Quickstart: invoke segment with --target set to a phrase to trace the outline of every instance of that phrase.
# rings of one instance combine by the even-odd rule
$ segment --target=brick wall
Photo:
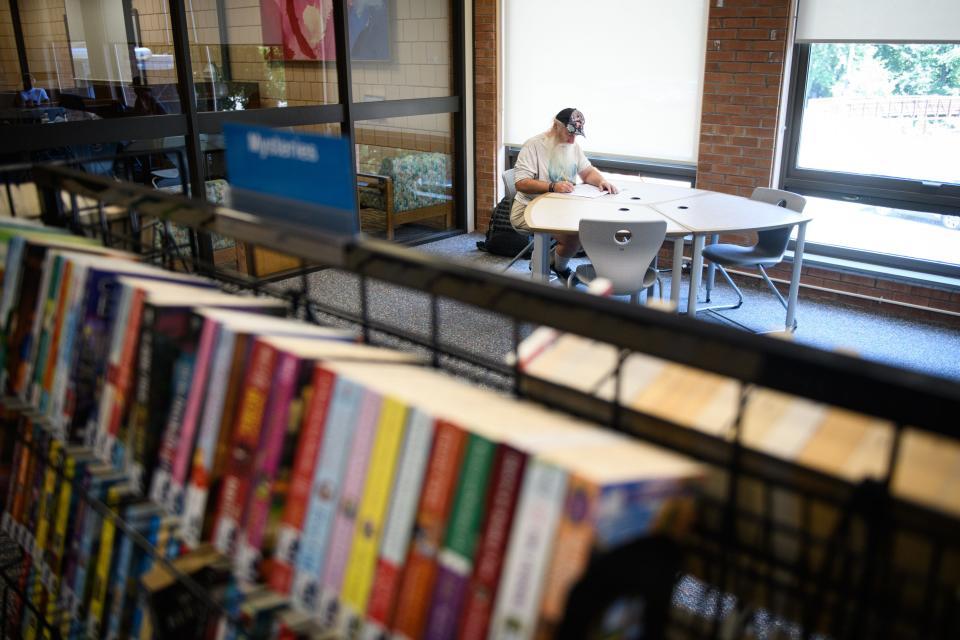
[[[474,53],[475,137],[475,200],[476,224],[478,229],[485,230],[495,203],[498,178],[498,156],[501,144],[500,119],[500,109],[498,58],[498,0],[474,0],[474,32],[475,46]]]
[[[748,197],[756,186],[771,186],[779,100],[783,75],[790,0],[712,0],[708,25],[700,140],[696,187]]]

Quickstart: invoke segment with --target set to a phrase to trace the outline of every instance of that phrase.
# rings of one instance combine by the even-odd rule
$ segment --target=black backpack
[[[512,258],[524,250],[530,242],[530,237],[526,234],[516,231],[511,224],[510,215],[514,198],[504,197],[494,209],[486,235],[485,240],[477,242],[477,248],[495,254]],[[529,257],[531,251],[527,251],[524,257]]]

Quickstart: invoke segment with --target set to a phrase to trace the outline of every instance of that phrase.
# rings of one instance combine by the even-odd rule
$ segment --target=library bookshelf
[[[953,638],[960,632],[959,442],[960,387],[955,383],[643,308],[478,271],[385,243],[297,228],[62,167],[34,167],[31,176],[43,196],[43,221],[89,239],[80,247],[34,240],[52,255],[92,254],[34,265],[34,297],[36,337],[5,324],[4,435],[14,456],[0,552],[5,635],[92,637],[319,637],[587,637],[608,627],[631,637],[711,638],[842,637]],[[74,274],[103,267],[121,284],[124,318],[179,319],[180,333],[157,330],[126,342],[114,336],[115,352],[100,364],[107,400],[75,397],[88,419],[62,410],[72,381],[47,353],[70,355],[70,325],[58,323],[70,293],[57,294],[54,267]],[[273,284],[200,258],[191,234],[211,233],[291,256],[302,264],[302,278]],[[513,338],[508,363],[446,340],[443,308],[453,302],[495,317]],[[384,282],[424,297],[426,326],[413,330],[378,312],[375,298]],[[337,496],[352,508],[323,521],[311,490],[334,485],[295,480],[298,455],[338,480]],[[337,307],[310,291],[307,272],[337,268],[357,276],[351,305]],[[198,455],[211,405],[235,428],[217,472],[216,455]],[[286,496],[270,558],[263,557],[271,495]],[[336,408],[353,431],[337,440],[317,425]],[[426,418],[456,411],[479,416],[465,432]],[[214,289],[213,283],[258,307],[255,322]],[[584,530],[569,509],[611,508]],[[88,211],[125,208],[130,223],[119,227]],[[242,339],[252,345],[244,368],[216,367],[238,355]],[[361,543],[359,522],[396,533]],[[626,486],[613,505],[589,496]],[[181,313],[184,286],[201,312]],[[515,581],[528,565],[538,588]],[[545,492],[538,503],[525,488],[527,479]],[[78,512],[95,536],[71,527]],[[169,267],[164,276],[137,265],[144,262]],[[216,500],[206,480],[222,479]],[[643,504],[641,517],[619,504]],[[368,396],[381,398],[375,421]],[[143,240],[148,222],[161,236]],[[220,383],[199,371],[224,371]],[[430,492],[397,487],[446,487]]]

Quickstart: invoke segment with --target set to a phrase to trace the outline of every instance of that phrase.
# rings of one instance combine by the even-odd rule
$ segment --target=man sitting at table
[[[47,93],[44,88],[34,86],[35,82],[35,77],[31,74],[27,73],[23,75],[23,84],[24,90],[17,93],[16,100],[17,105],[25,108],[38,106],[41,104],[49,104],[49,98]]]
[[[531,233],[524,220],[524,212],[528,203],[537,195],[550,192],[563,193],[572,193],[578,174],[584,183],[593,185],[606,192],[617,193],[616,186],[608,182],[591,164],[576,141],[576,135],[584,136],[585,117],[576,108],[565,108],[556,115],[549,130],[526,141],[521,148],[514,168],[517,193],[511,212],[511,224],[521,232]],[[557,243],[550,256],[550,266],[564,281],[570,276],[569,259],[575,255],[580,247],[578,234],[556,234]]]

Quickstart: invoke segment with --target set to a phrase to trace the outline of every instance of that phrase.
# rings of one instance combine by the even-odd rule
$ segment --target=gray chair
[[[591,263],[579,265],[568,281],[568,286],[572,286],[574,277],[587,285],[598,277],[607,278],[612,283],[612,293],[616,295],[630,295],[632,304],[639,302],[640,292],[658,284],[662,298],[662,289],[657,270],[651,266],[665,238],[667,223],[663,220],[639,221],[628,222],[621,220],[584,220],[579,223],[580,240]]]
[[[766,273],[766,268],[781,263],[794,227],[788,227],[759,231],[756,245],[746,246],[723,243],[709,245],[703,249],[703,257],[717,267],[724,278],[733,288],[738,299],[735,304],[706,307],[701,310],[710,311],[739,308],[743,302],[743,295],[728,273],[726,267],[757,268],[763,279],[785,309],[788,304]],[[799,213],[805,208],[806,198],[791,192],[775,189],[758,187],[753,192],[750,199],[783,207]],[[795,319],[792,330],[796,331],[797,323]]]

